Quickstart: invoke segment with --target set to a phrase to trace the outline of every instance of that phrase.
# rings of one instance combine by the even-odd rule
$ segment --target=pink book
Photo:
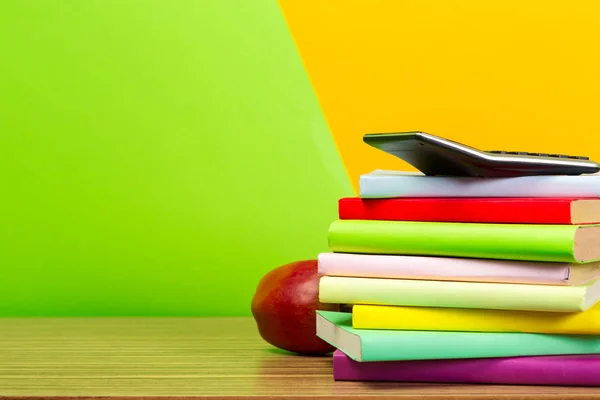
[[[404,382],[460,383],[571,386],[600,386],[600,355],[565,355],[498,358],[393,361],[359,362],[353,360],[337,349],[333,356],[333,378],[339,381],[381,381]]]
[[[430,280],[484,282],[559,285],[577,285],[600,276],[600,262],[580,264],[573,264],[561,262],[542,262],[465,258],[417,256],[357,254],[331,252],[318,254],[318,271],[320,275],[338,276]]]

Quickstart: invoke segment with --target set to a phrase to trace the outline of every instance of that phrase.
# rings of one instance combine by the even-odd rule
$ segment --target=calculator
[[[511,177],[541,175],[571,175],[592,174],[600,171],[600,165],[585,156],[500,150],[484,151],[447,139],[423,132],[414,132],[384,133],[371,133],[364,135],[363,141],[367,144],[401,159],[408,163],[426,175],[437,176],[496,177]]]

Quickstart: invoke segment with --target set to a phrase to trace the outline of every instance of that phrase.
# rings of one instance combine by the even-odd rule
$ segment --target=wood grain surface
[[[284,353],[268,345],[259,337],[253,320],[248,318],[210,318],[54,319],[0,319],[0,398],[95,398],[99,397],[126,398],[207,398],[322,399],[375,398],[379,400],[392,399],[569,399],[600,399],[600,388],[538,387],[467,385],[333,382],[330,357],[303,357]]]

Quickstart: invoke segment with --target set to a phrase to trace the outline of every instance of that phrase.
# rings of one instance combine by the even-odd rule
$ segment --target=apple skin
[[[295,353],[309,355],[321,355],[333,352],[335,348],[316,336],[316,310],[322,310],[339,311],[339,305],[319,303],[318,296],[319,278],[317,264],[317,260],[302,260],[280,266],[267,273],[259,282],[251,306],[251,310],[261,336],[265,341],[276,347]]]

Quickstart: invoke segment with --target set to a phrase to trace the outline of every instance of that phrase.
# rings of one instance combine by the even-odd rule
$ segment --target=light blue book
[[[573,176],[561,175],[495,178],[451,177],[426,176],[421,173],[395,171],[377,170],[372,173],[361,175],[359,183],[361,198],[423,197],[510,197],[514,198],[525,197],[560,197],[564,198],[585,197],[600,197],[600,174],[594,174]]]
[[[526,333],[463,332],[441,331],[376,330],[364,329],[353,329],[352,324],[352,313],[325,311],[317,311],[317,336],[338,349],[353,359],[360,362],[381,361],[487,358],[502,357],[579,354],[600,354],[600,336],[592,335],[569,335]]]

